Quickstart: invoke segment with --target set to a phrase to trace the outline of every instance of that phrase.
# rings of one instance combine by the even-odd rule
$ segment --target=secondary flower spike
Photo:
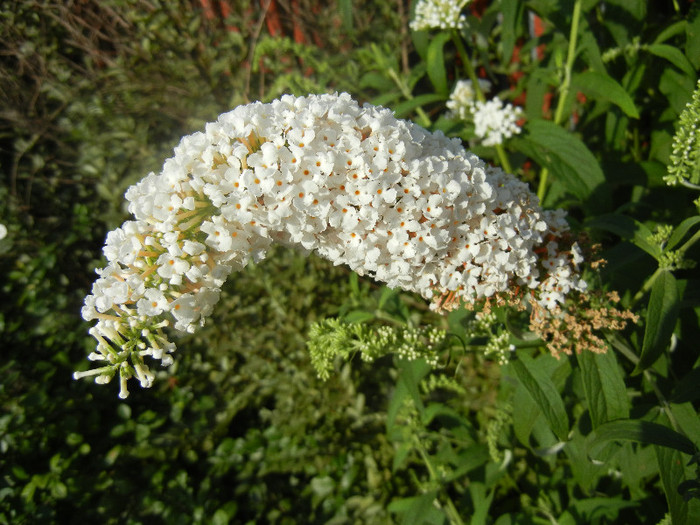
[[[91,330],[98,347],[89,357],[103,366],[84,372],[76,372],[75,377],[94,376],[97,383],[106,383],[119,374],[122,398],[128,395],[126,380],[135,376],[144,387],[151,386],[154,376],[144,360],[151,357],[169,365],[174,347],[162,330],[168,325],[189,333],[202,324],[218,300],[220,288],[230,273],[242,269],[249,261],[262,259],[272,242],[298,246],[397,288],[419,293],[442,310],[517,290],[542,311],[554,311],[570,291],[587,288],[578,271],[582,253],[569,237],[563,211],[542,211],[535,195],[523,183],[465,150],[459,141],[395,118],[390,110],[369,105],[361,106],[346,94],[336,95],[285,96],[268,104],[252,103],[222,115],[202,132],[184,137],[158,175],[152,173],[125,193],[133,219],[108,235],[104,251],[107,261],[81,311],[85,320],[98,322]]]

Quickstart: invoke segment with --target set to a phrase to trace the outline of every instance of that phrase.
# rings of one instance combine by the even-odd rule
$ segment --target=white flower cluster
[[[447,116],[453,119],[468,120],[471,116],[474,106],[477,101],[477,95],[471,80],[459,80],[455,86],[446,105],[450,111]],[[485,79],[478,79],[479,87],[482,93],[488,92],[491,88],[491,83]]]
[[[462,300],[469,302],[517,287],[531,290],[533,300],[552,309],[571,289],[584,290],[585,284],[579,276],[580,251],[560,239],[567,228],[563,212],[543,211],[526,185],[464,150],[458,140],[431,133],[410,122],[397,120],[390,110],[368,105],[361,107],[346,94],[299,97],[287,96],[268,104],[256,103],[239,107],[207,125],[205,131],[184,138],[158,175],[152,173],[126,192],[130,211],[136,217],[108,235],[104,252],[108,262],[85,301],[83,318],[98,321],[91,331],[99,344],[89,359],[104,362],[102,368],[76,373],[75,377],[93,376],[102,384],[120,373],[122,398],[127,396],[126,380],[134,375],[147,388],[155,378],[142,359],[148,355],[169,365],[174,347],[161,329],[172,323],[176,329],[192,332],[212,310],[227,275],[262,257],[273,241],[301,247],[393,286],[422,294],[440,308],[454,307]]]
[[[521,132],[521,128],[517,125],[517,121],[522,117],[522,110],[518,107],[514,106],[509,103],[505,105],[499,97],[495,97],[487,102],[477,102],[472,109],[476,135],[482,139],[482,144],[486,146],[494,146],[502,143],[506,139]]]
[[[456,29],[460,30],[465,28],[467,24],[466,17],[460,13],[469,0],[420,0],[416,6],[414,18],[409,24],[411,29],[415,31],[434,29]]]
[[[500,98],[496,97],[484,102],[477,100],[476,92],[471,80],[459,80],[455,86],[446,105],[449,110],[447,117],[462,120],[473,119],[476,135],[482,140],[482,144],[486,146],[494,146],[502,143],[506,139],[521,132],[521,128],[517,125],[517,121],[522,117],[522,111],[519,107],[504,103]],[[479,88],[481,92],[488,92],[492,86],[487,80],[479,79]]]

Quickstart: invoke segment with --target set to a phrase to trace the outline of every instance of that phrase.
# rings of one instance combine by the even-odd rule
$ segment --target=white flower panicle
[[[108,235],[104,251],[107,261],[82,309],[83,319],[98,321],[90,331],[99,344],[89,358],[105,365],[97,369],[75,373],[75,377],[93,376],[103,384],[119,373],[122,397],[127,397],[126,380],[134,376],[147,388],[155,377],[143,360],[148,356],[170,365],[174,347],[162,330],[168,325],[189,333],[202,323],[217,302],[221,286],[232,271],[242,269],[251,259],[260,260],[273,242],[302,247],[354,271],[433,300],[435,308],[446,309],[521,287],[540,305],[552,309],[571,291],[586,289],[579,275],[580,249],[565,240],[567,228],[563,211],[543,211],[525,184],[464,150],[459,141],[395,118],[389,109],[357,104],[347,95],[285,96],[269,104],[256,103],[236,108],[205,127],[205,131],[184,137],[158,175],[152,173],[125,193],[134,219]]]
[[[505,139],[510,138],[514,135],[521,133],[521,128],[517,125],[517,121],[522,117],[522,110],[518,107],[511,104],[504,104],[502,100],[496,97],[486,102],[477,101],[471,109],[474,122],[476,135],[482,140],[482,144],[486,146],[494,146],[503,143]]]
[[[464,29],[467,25],[466,17],[460,13],[469,0],[420,0],[415,8],[414,18],[409,25],[412,30],[416,31],[434,29],[455,29],[459,30]]]

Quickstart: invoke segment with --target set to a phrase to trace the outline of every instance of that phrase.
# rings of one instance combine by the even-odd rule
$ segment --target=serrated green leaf
[[[664,44],[652,44],[645,47],[648,51],[657,56],[665,59],[689,76],[695,78],[697,73],[694,67],[682,52],[678,48]]]
[[[630,96],[620,84],[611,77],[603,73],[592,71],[589,71],[573,76],[572,85],[586,95],[598,100],[604,100],[612,103],[618,106],[627,115],[632,118],[639,118],[639,114],[634,102]]]
[[[554,384],[551,379],[534,360],[525,354],[520,354],[517,360],[512,361],[510,365],[527,391],[533,399],[544,416],[553,432],[560,441],[566,441],[569,430],[569,420],[564,403]]]
[[[685,220],[675,228],[666,245],[666,250],[671,250],[675,248],[696,225],[700,224],[700,216],[694,216]]]
[[[602,354],[595,354],[591,352],[584,352],[576,356],[581,369],[581,374],[593,426],[594,429],[606,422],[629,417],[629,402],[623,376],[612,351]]]
[[[694,444],[688,438],[664,425],[642,420],[628,420],[611,421],[600,426],[587,437],[587,445],[589,456],[595,458],[599,451],[610,441],[633,441],[646,444],[657,445],[674,449],[692,456],[697,450]]]
[[[512,142],[514,146],[530,156],[543,167],[547,167],[568,191],[583,201],[590,197],[596,189],[605,182],[605,177],[595,157],[580,139],[550,121],[536,119],[529,122],[526,126],[527,134],[521,139]]]
[[[635,368],[633,375],[641,372],[654,364],[666,348],[675,327],[679,309],[679,297],[676,279],[670,271],[662,271],[653,282],[646,318],[646,323],[642,349],[639,362]]]
[[[605,214],[593,218],[585,222],[585,226],[589,228],[594,228],[609,231],[618,235],[622,238],[630,241],[653,257],[658,260],[661,255],[661,250],[659,246],[649,241],[649,239],[652,235],[651,231],[644,225],[638,221],[630,217],[618,214]]]
[[[426,58],[427,68],[427,72],[436,92],[446,98],[449,94],[448,90],[447,75],[445,67],[444,52],[444,46],[450,39],[450,33],[440,33],[431,41],[428,49]]]

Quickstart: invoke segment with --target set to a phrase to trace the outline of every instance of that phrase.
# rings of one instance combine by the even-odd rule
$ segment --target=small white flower
[[[152,288],[150,288],[145,291],[144,296],[137,303],[137,311],[138,315],[150,316],[153,317],[159,315],[168,308],[169,303],[161,290]]]
[[[0,240],[4,239],[7,236],[8,230],[6,226],[4,224],[0,223]]]

